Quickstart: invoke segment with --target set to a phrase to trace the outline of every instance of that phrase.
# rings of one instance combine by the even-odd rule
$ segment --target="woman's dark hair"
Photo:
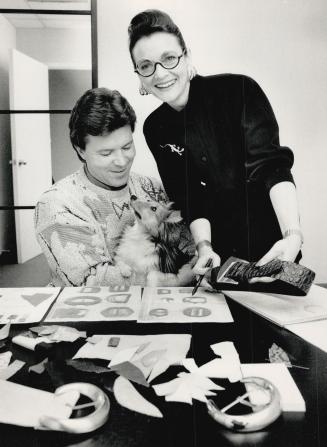
[[[145,36],[149,36],[156,32],[165,32],[176,36],[183,51],[187,51],[184,39],[180,30],[167,13],[154,9],[149,9],[140,13],[133,17],[128,28],[129,40],[129,49],[131,57],[134,63],[132,52],[135,45],[139,39]]]
[[[85,149],[86,139],[87,135],[97,136],[102,135],[106,135],[126,125],[130,125],[133,132],[135,128],[136,116],[132,107],[126,99],[117,91],[104,88],[95,88],[87,91],[78,99],[71,113],[69,122],[70,138],[72,145],[81,161],[85,161],[80,156],[76,148]]]

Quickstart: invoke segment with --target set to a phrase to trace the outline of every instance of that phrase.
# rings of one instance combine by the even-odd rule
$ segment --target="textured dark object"
[[[232,279],[238,282],[242,282],[247,281],[252,278],[259,277],[269,277],[281,271],[283,267],[282,261],[275,259],[264,265],[260,267],[257,266],[253,263],[235,262],[227,272],[225,277]]]
[[[106,374],[111,372],[109,368],[98,365],[91,361],[85,360],[74,360],[69,359],[65,361],[67,365],[72,367],[80,371],[84,372],[102,374]]]
[[[250,263],[234,257],[230,257],[223,266],[212,269],[211,276],[211,283],[214,288],[218,290],[247,290],[261,292],[284,294],[302,296],[307,294],[312,284],[315,277],[315,273],[306,267],[295,263],[286,261],[274,260],[258,268],[254,263]],[[249,284],[248,280],[255,277],[270,277],[276,280],[272,281],[274,282]]]

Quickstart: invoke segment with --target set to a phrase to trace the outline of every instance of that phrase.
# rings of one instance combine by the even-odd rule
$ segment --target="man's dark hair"
[[[70,136],[71,143],[77,154],[80,160],[84,162],[78,153],[77,148],[85,150],[86,140],[87,135],[97,136],[102,135],[106,135],[126,125],[130,125],[132,132],[135,128],[136,116],[132,107],[126,99],[117,91],[104,88],[95,88],[87,91],[78,99],[71,113],[69,122]]]

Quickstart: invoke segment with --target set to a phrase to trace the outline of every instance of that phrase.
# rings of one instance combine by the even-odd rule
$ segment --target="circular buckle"
[[[56,396],[64,394],[72,391],[76,391],[92,400],[92,402],[86,404],[78,405],[71,409],[75,410],[88,407],[94,407],[94,411],[86,416],[74,418],[57,419],[50,417],[44,417],[40,419],[41,428],[72,433],[87,433],[95,430],[103,425],[107,421],[110,407],[110,402],[108,396],[99,388],[93,384],[81,382],[76,382],[74,383],[66,384],[56,389],[54,395]]]
[[[208,400],[207,405],[209,415],[216,421],[229,429],[240,432],[250,432],[260,430],[272,423],[281,415],[281,408],[279,391],[272,383],[265,379],[257,377],[248,377],[240,380],[246,385],[247,392],[233,401],[222,409],[219,409],[211,399]],[[252,408],[253,412],[248,414],[235,415],[225,413],[236,404],[242,404]]]

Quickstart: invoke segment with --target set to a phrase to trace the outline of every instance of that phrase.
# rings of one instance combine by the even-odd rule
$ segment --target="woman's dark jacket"
[[[266,96],[255,81],[245,76],[226,74],[206,77],[196,76],[191,82],[188,104],[182,111],[178,112],[165,103],[149,115],[144,124],[144,134],[148,145],[156,160],[159,172],[168,195],[189,223],[198,218],[205,217],[211,222],[213,247],[223,260],[232,255],[255,261],[268,251],[275,242],[282,237],[269,195],[270,188],[281,181],[294,181],[290,169],[293,163],[293,152],[288,148],[280,146],[278,127],[273,111]]]

